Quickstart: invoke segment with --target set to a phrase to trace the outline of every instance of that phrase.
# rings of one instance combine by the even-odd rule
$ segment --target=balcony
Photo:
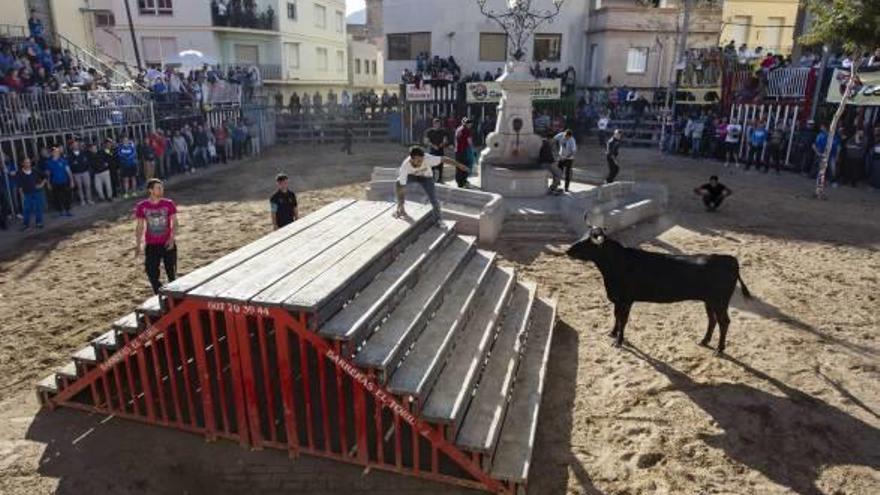
[[[212,25],[216,28],[227,28],[262,31],[278,32],[278,19],[276,14],[270,6],[262,10],[257,9],[253,0],[249,1],[232,0],[224,7],[217,2],[211,2]]]
[[[228,80],[230,72],[234,74],[240,71],[238,69],[245,70],[253,66],[256,66],[259,70],[261,80],[282,80],[282,74],[281,65],[277,64],[266,64],[243,62],[237,62],[239,63],[222,64],[217,66],[217,70],[221,72]]]

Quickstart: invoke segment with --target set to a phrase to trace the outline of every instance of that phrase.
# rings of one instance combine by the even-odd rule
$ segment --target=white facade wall
[[[379,48],[375,45],[366,41],[349,39],[349,80],[351,85],[355,88],[377,88],[384,85],[384,72],[383,68],[384,64],[383,55]]]
[[[174,0],[172,15],[152,15],[140,14],[136,0],[129,0],[139,49],[144,62],[153,62],[145,51],[144,38],[166,38],[161,47],[173,47],[177,51],[196,49],[224,64],[238,64],[243,53],[248,52],[248,57],[256,49],[258,63],[263,67],[264,81],[287,95],[295,90],[303,89],[325,91],[333,87],[338,89],[349,84],[344,0],[257,0],[258,12],[263,13],[269,5],[274,11],[274,29],[269,30],[213,26],[209,1],[199,0]],[[95,38],[101,50],[112,57],[124,60],[133,67],[136,63],[123,0],[95,0],[95,7],[113,10],[116,24],[113,28],[96,28]],[[288,3],[296,4],[296,17],[292,20],[288,16]],[[322,10],[316,6],[323,7],[326,18],[323,22],[317,22],[315,13]],[[327,54],[326,66],[323,62],[323,53]],[[291,51],[298,51],[298,57],[292,56]]]
[[[438,1],[416,0],[385,0],[383,6],[383,24],[384,28],[383,51],[386,55],[385,68],[385,83],[398,84],[404,68],[415,69],[415,60],[391,60],[388,48],[388,34],[431,32],[431,55],[446,57],[453,55],[465,74],[477,71],[481,74],[488,70],[493,73],[504,64],[500,61],[479,61],[480,33],[502,33],[501,28],[481,14],[475,0],[450,0]],[[542,25],[536,32],[562,34],[561,54],[559,62],[541,62],[542,67],[557,67],[563,70],[570,66],[575,67],[579,81],[582,77],[585,58],[585,31],[589,4],[587,0],[566,0],[559,15],[551,23]],[[497,10],[506,8],[507,0],[489,0],[487,6]],[[552,0],[534,0],[534,8],[547,9],[552,8]],[[533,65],[533,44],[531,38],[526,45],[526,61]]]

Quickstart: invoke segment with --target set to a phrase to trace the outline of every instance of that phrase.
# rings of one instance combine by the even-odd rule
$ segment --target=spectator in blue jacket
[[[60,216],[72,217],[71,208],[71,196],[74,185],[74,179],[67,160],[62,155],[60,145],[52,146],[51,155],[45,162],[46,172],[49,177],[49,185],[56,208],[59,210]]]
[[[123,143],[118,146],[116,153],[119,165],[120,173],[122,180],[124,193],[123,197],[127,199],[133,196],[136,191],[136,182],[138,170],[138,156],[136,147],[128,136],[123,137]]]
[[[760,168],[762,165],[762,154],[768,135],[767,129],[762,121],[758,121],[751,127],[748,138],[748,152],[745,170],[749,170],[754,162],[756,162],[756,168]]]

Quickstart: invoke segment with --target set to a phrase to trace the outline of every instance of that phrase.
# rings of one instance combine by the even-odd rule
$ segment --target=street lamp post
[[[514,61],[521,61],[525,54],[525,45],[529,37],[541,24],[552,21],[559,13],[564,0],[552,0],[553,9],[532,9],[532,0],[508,0],[508,9],[504,11],[497,11],[486,8],[487,0],[476,0],[482,14],[499,25],[511,41],[509,51]]]

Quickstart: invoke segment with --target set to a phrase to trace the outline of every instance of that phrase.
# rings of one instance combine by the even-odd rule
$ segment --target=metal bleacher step
[[[56,370],[56,376],[61,377],[65,377],[71,380],[75,380],[78,376],[77,369],[74,362],[70,361],[60,368]]]
[[[135,313],[138,315],[145,315],[152,318],[161,317],[164,312],[164,305],[159,295],[154,295],[145,301],[135,309]]]
[[[388,376],[388,372],[394,369],[410,345],[418,336],[428,319],[440,303],[447,286],[456,276],[475,250],[476,238],[471,236],[457,236],[448,244],[428,271],[423,273],[412,289],[405,294],[403,300],[380,326],[376,333],[372,335],[354,359],[356,365],[376,370],[381,383],[385,382]]]
[[[141,328],[141,320],[134,311],[114,321],[111,326],[114,330],[125,333],[134,334],[139,332]]]
[[[119,342],[117,339],[115,330],[110,330],[90,341],[92,345],[100,356],[100,350],[107,349],[109,353],[113,351],[119,347]]]
[[[82,348],[73,354],[72,357],[75,363],[80,363],[93,364],[98,361],[98,354],[96,351],[95,347],[90,344]]]
[[[421,412],[422,418],[428,421],[453,426],[449,433],[454,437],[458,425],[463,417],[486,356],[496,334],[499,323],[516,281],[515,270],[495,266],[475,305],[478,309],[477,314],[473,315],[462,330],[454,350],[440,374],[425,402]]]
[[[452,239],[454,231],[454,222],[444,222],[440,225],[430,228],[408,247],[387,267],[379,274],[343,308],[321,326],[319,333],[323,337],[336,340],[349,341],[359,344],[379,322],[393,310],[404,289],[415,284],[419,271],[425,268],[430,260],[441,252],[446,244]]]
[[[56,394],[58,391],[58,386],[55,373],[53,373],[40,381],[37,385],[37,392],[46,392],[50,394]]]
[[[535,302],[531,324],[529,329],[528,342],[517,371],[512,398],[509,404],[492,464],[491,471],[493,478],[518,483],[525,482],[530,466],[549,355],[556,315],[556,302],[539,298]]]
[[[425,398],[446,361],[449,351],[453,347],[457,334],[464,326],[473,312],[479,310],[474,304],[478,294],[484,290],[486,282],[495,265],[496,253],[479,250],[463,268],[461,275],[449,285],[442,303],[415,342],[398,369],[393,374],[388,383],[388,390],[399,395],[407,395],[421,400]]]
[[[500,431],[529,321],[536,290],[535,283],[518,282],[516,286],[503,318],[501,329],[491,350],[477,388],[455,441],[458,446],[470,451],[491,455],[494,450]]]

